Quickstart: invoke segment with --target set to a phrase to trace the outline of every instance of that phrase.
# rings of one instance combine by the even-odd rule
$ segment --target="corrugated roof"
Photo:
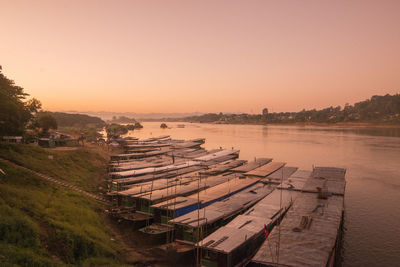
[[[243,160],[232,160],[222,164],[220,164],[207,170],[201,171],[200,173],[207,175],[214,175],[222,173],[241,165],[242,165],[247,161]]]
[[[241,211],[247,208],[263,198],[271,192],[275,188],[271,186],[258,183],[222,201],[216,202],[210,205],[205,208],[200,209],[200,211],[194,211],[184,215],[176,218],[169,221],[171,223],[175,223],[192,227],[197,227],[199,223],[199,225],[209,224],[219,219],[228,217]]]
[[[272,161],[272,158],[258,158],[254,161],[252,161],[245,164],[241,166],[235,168],[230,171],[236,172],[240,172],[243,173],[248,172],[252,170],[262,166]]]
[[[193,194],[186,197],[198,200],[203,204],[220,198],[249,186],[255,183],[259,180],[255,178],[232,178],[233,174],[228,176],[221,176],[229,178],[226,182],[204,189],[198,193]],[[168,203],[165,201],[159,204]],[[171,200],[167,201],[171,203]],[[155,207],[154,205],[151,207]],[[213,177],[208,177],[211,178]]]
[[[239,153],[240,151],[241,150],[233,149],[228,149],[226,150],[221,150],[212,154],[207,155],[196,158],[193,160],[200,161],[207,161],[232,154]]]
[[[280,211],[283,211],[289,208],[292,202],[300,193],[295,191],[281,190],[276,189],[259,202],[253,207],[242,215],[237,216],[237,217],[225,226],[220,228],[215,232],[208,236],[197,244],[205,248],[215,250],[224,253],[229,253],[251,237],[263,231],[265,225],[267,225],[276,219]],[[227,237],[226,240],[216,245],[213,243],[223,237]]]
[[[310,192],[318,192],[318,187],[324,192],[340,195],[344,195],[346,182],[344,178],[345,178],[346,169],[339,168],[325,167],[315,167],[312,173],[312,178],[308,180],[304,186],[303,191]]]
[[[251,171],[245,173],[245,175],[250,176],[265,177],[271,174],[284,166],[287,163],[281,162],[271,162],[267,164],[257,168]]]
[[[286,166],[280,169],[281,170],[276,171],[264,178],[264,181],[269,181],[277,183],[279,183],[282,181],[280,180],[285,180],[289,177],[293,177],[298,168],[296,167],[292,167]]]
[[[331,253],[334,247],[342,215],[343,203],[343,196],[332,196],[327,199],[318,199],[316,194],[311,194],[303,193],[295,202],[282,221],[279,228],[275,228],[268,237],[251,261],[268,265],[273,265],[277,263],[277,245],[279,241],[279,265],[286,266],[319,266],[323,267],[327,265]]]
[[[235,179],[233,175],[224,176],[220,175],[221,176],[214,176],[202,178],[199,185],[199,181],[195,180],[186,184],[181,184],[169,187],[164,189],[156,190],[142,194],[134,196],[135,198],[139,198],[144,199],[155,201],[163,199],[163,198],[186,195],[186,194],[190,194],[195,191],[210,187],[212,188],[221,184],[223,184],[230,180]]]

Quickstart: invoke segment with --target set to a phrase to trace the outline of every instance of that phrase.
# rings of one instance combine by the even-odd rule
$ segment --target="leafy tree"
[[[91,116],[84,114],[72,114],[60,112],[53,112],[46,111],[40,113],[45,113],[49,114],[55,118],[59,127],[67,127],[86,128],[90,128],[95,127],[100,128],[105,126],[105,122],[101,119],[98,117]]]
[[[127,129],[130,130],[134,130],[135,128],[136,127],[132,124],[130,124],[126,125]]]
[[[108,138],[115,137],[122,135],[122,134],[126,134],[128,131],[127,127],[123,125],[115,124],[114,123],[106,126],[106,130],[107,136]]]
[[[134,123],[137,121],[133,118],[131,118],[124,116],[119,116],[118,118],[115,116],[113,116],[112,120],[109,122],[114,123]]]
[[[95,141],[99,138],[103,136],[97,131],[98,130],[94,127],[89,128],[85,129],[84,134],[85,139],[87,139],[89,141]]]
[[[309,110],[304,109],[299,112],[289,112],[269,113],[267,108],[263,109],[262,115],[238,114],[234,114],[224,115],[226,123],[288,123],[301,122],[308,123],[312,122],[319,123],[356,122],[368,122],[381,123],[400,124],[400,94],[391,95],[387,94],[382,96],[373,96],[369,99],[354,104],[354,106],[346,103],[343,109],[339,106],[335,107],[332,106],[324,109],[318,110],[315,109]],[[184,121],[211,123],[221,120],[222,113],[218,114],[212,113],[196,116],[187,117],[182,119]]]
[[[33,119],[35,113],[41,108],[41,104],[38,100],[34,99],[26,100],[28,94],[24,92],[24,90],[22,87],[15,85],[14,81],[7,78],[0,70],[0,136],[13,135],[22,135],[24,132],[28,123]]]
[[[140,129],[144,127],[138,122],[137,121],[134,125],[135,129]]]
[[[57,122],[56,120],[51,114],[47,113],[39,113],[38,116],[38,124],[39,128],[41,128],[43,132],[48,132],[49,129],[57,129]]]

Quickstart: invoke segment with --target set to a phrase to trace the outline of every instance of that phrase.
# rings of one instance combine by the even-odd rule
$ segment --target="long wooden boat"
[[[301,192],[292,190],[276,189],[259,202],[248,211],[242,215],[238,216],[229,223],[208,236],[197,244],[202,250],[202,264],[208,266],[220,266],[227,267],[244,265],[254,254],[265,239],[264,231],[270,231],[283,216]],[[296,177],[296,172],[291,176]],[[311,171],[308,176],[311,177]],[[305,179],[303,185],[307,180]]]
[[[217,175],[225,172],[242,165],[248,161],[242,160],[231,160],[233,161],[229,161],[223,164],[220,164],[214,167],[204,171],[199,172],[204,175]]]
[[[161,203],[160,205],[162,208],[165,204],[167,207],[171,203],[177,204],[179,201],[174,198],[178,197],[189,196],[198,191],[207,189],[211,189],[219,185],[227,183],[236,178],[232,175],[220,175],[218,176],[213,176],[201,178],[200,175],[197,179],[185,184],[178,184],[164,189],[156,190],[137,195],[131,196],[136,203],[136,208],[141,211],[146,212],[153,214],[154,209],[158,207],[157,203]],[[170,202],[169,199],[174,199]]]
[[[216,231],[198,244],[202,249],[202,265],[227,266],[240,266],[245,265],[251,260],[251,265],[258,266],[299,266],[299,259],[312,257],[313,253],[292,253],[299,250],[293,248],[294,239],[289,237],[300,231],[312,229],[313,215],[328,205],[323,203],[331,197],[343,197],[345,182],[344,178],[345,170],[336,168],[315,168],[305,180],[305,171],[295,174],[279,185],[277,189],[262,200],[246,213],[235,218],[232,222]],[[335,247],[335,243],[340,226],[342,206],[339,204],[340,209],[337,209],[339,202],[335,199],[333,213],[326,215],[335,217],[334,221],[339,223],[326,222],[337,231],[331,231],[330,239],[335,242],[323,242],[331,249],[320,248],[315,242],[304,242],[304,252],[308,249],[322,250],[321,253],[326,255],[327,249],[331,252]],[[280,237],[279,254],[279,263],[277,262],[276,243]],[[319,266],[326,266],[331,258],[326,256],[327,261],[319,260]],[[283,229],[286,214],[291,214],[286,225]],[[315,235],[319,237],[318,226],[316,226]],[[287,249],[284,253],[286,261],[283,259],[282,248]],[[273,227],[282,219],[280,227]],[[271,242],[267,244],[264,240],[268,241],[271,236]],[[312,203],[305,207],[304,202]],[[310,236],[308,240],[316,240]],[[282,239],[287,235],[288,239]],[[257,251],[257,255],[251,259]],[[327,187],[328,183],[332,188]],[[296,224],[299,229],[295,228]]]
[[[171,224],[175,225],[175,236],[177,241],[191,242],[195,242],[199,241],[198,238],[202,239],[220,227],[227,223],[237,215],[242,213],[273,191],[278,185],[272,183],[268,184],[258,183],[222,201],[216,202],[198,211],[194,211],[168,221]],[[295,167],[284,167],[286,176],[283,179],[286,180],[298,169]]]
[[[228,181],[211,187],[206,187],[197,194],[193,194],[183,198],[174,198],[151,206],[152,209],[155,216],[155,222],[162,223],[167,223],[170,219],[178,217],[198,209],[203,208],[215,202],[223,200],[253,185],[258,182],[258,178],[249,178],[237,177],[234,175],[227,175],[222,177],[228,177]]]
[[[243,165],[232,169],[231,171],[241,173],[245,173],[255,169],[264,165],[272,161],[272,158],[258,158],[253,161],[250,161]]]
[[[154,215],[154,223],[139,230],[140,231],[148,235],[148,238],[162,240],[161,237],[174,229],[167,223],[169,219],[183,215],[195,210],[203,208],[217,201],[221,201],[242,191],[258,182],[259,179],[255,178],[238,178],[232,178],[225,182],[211,187],[207,187],[195,194],[190,195],[186,197],[182,196],[178,197],[159,203],[155,204],[150,207],[151,211]],[[232,175],[228,175],[227,177]]]
[[[312,178],[308,180],[302,190],[304,192],[296,200],[282,221],[279,228],[275,228],[270,234],[251,261],[248,266],[286,266],[290,267],[301,266],[333,266],[337,257],[337,250],[339,243],[344,206],[345,175],[346,169],[319,167],[314,169]],[[282,186],[287,188],[287,184]]]

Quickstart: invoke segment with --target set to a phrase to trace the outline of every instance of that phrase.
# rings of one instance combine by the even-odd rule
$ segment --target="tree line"
[[[98,117],[89,116],[84,114],[71,114],[59,112],[42,111],[42,106],[40,101],[34,98],[28,98],[29,94],[25,93],[23,88],[15,84],[14,81],[6,77],[0,69],[0,136],[23,136],[28,139],[33,137],[46,136],[50,129],[57,129],[60,127],[71,129],[77,133],[87,133],[91,136],[98,136],[97,129],[104,127],[106,123]]]
[[[106,124],[101,118],[87,115],[85,114],[71,114],[67,113],[59,112],[41,111],[39,115],[43,115],[47,114],[52,116],[57,122],[58,126],[63,127],[74,127],[81,128],[90,127],[101,128],[105,126]]]
[[[14,81],[9,79],[0,71],[0,136],[13,135],[22,135],[28,126],[32,126],[38,125],[37,117],[35,116],[41,108],[41,102],[34,98],[27,100],[28,94],[24,92],[22,87],[15,85]]]
[[[299,112],[279,112],[269,113],[267,108],[263,109],[262,114],[245,114],[247,113],[237,114],[211,113],[197,116],[186,117],[180,120],[191,122],[212,123],[252,123],[256,124],[273,123],[329,123],[352,122],[362,122],[390,124],[400,124],[400,94],[393,95],[387,94],[382,96],[376,95],[367,100],[358,102],[353,105],[347,104],[343,107],[339,106],[333,107],[333,106],[319,110],[314,109],[310,110],[303,110]]]

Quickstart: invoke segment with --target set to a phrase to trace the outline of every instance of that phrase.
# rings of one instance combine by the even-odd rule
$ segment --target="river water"
[[[128,134],[141,138],[147,138],[152,136],[169,135],[175,139],[189,139],[201,137],[206,138],[206,143],[202,146],[207,149],[220,148],[235,148],[240,149],[240,159],[252,160],[256,157],[270,157],[277,161],[287,162],[287,166],[296,166],[302,169],[311,170],[313,165],[318,166],[326,166],[343,167],[347,169],[346,181],[344,233],[342,257],[343,266],[400,266],[400,129],[388,128],[330,127],[308,126],[281,126],[243,125],[224,125],[185,123],[185,128],[178,128],[176,123],[168,123],[169,129],[160,129],[160,122],[143,123],[144,129],[132,131]]]

